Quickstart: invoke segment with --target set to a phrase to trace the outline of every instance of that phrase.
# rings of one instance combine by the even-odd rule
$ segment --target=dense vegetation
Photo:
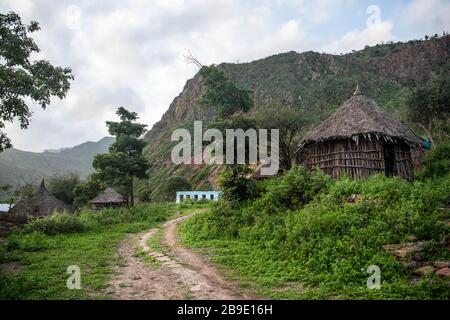
[[[226,201],[217,204],[210,212],[192,218],[183,226],[181,233],[185,243],[195,247],[208,247],[215,260],[237,271],[244,284],[257,287],[262,293],[277,298],[413,298],[424,299],[435,298],[446,299],[450,298],[449,284],[435,276],[424,277],[414,284],[411,280],[412,271],[382,248],[386,244],[407,242],[412,235],[421,240],[432,240],[435,244],[425,254],[429,260],[449,260],[450,252],[439,244],[443,236],[450,233],[449,227],[443,223],[450,215],[449,210],[441,210],[450,204],[450,176],[447,162],[447,174],[434,179],[426,179],[411,183],[399,178],[388,178],[378,174],[362,181],[356,181],[345,178],[335,182],[319,171],[309,172],[296,166],[281,177],[262,182],[255,189],[258,195],[254,199],[239,203]],[[369,275],[365,272],[371,264],[381,267],[381,290],[370,290],[365,286]]]
[[[344,55],[334,55],[311,52],[298,53],[294,52],[283,53],[248,63],[218,65],[228,79],[223,80],[214,95],[216,103],[209,103],[209,109],[199,103],[205,89],[201,73],[188,81],[182,93],[175,99],[159,123],[155,124],[145,137],[149,144],[145,152],[146,158],[152,166],[150,170],[151,179],[139,182],[138,191],[140,199],[157,201],[162,187],[169,177],[175,175],[182,175],[192,182],[194,190],[201,190],[210,187],[217,188],[217,177],[220,170],[198,166],[176,166],[170,162],[170,150],[173,145],[170,141],[171,132],[176,128],[189,128],[194,120],[201,120],[215,127],[235,128],[235,124],[230,122],[238,116],[220,117],[223,104],[216,101],[228,102],[231,98],[223,99],[224,87],[232,87],[251,91],[253,104],[248,112],[243,108],[240,113],[256,123],[256,127],[272,128],[270,122],[284,130],[280,139],[281,157],[280,166],[284,169],[289,169],[291,164],[287,160],[301,137],[312,125],[316,125],[330,115],[353,93],[358,82],[364,94],[373,99],[394,118],[410,126],[420,135],[431,136],[421,127],[423,120],[410,115],[410,102],[414,93],[433,90],[440,84],[445,85],[450,73],[448,35],[424,41],[414,40],[403,43],[388,43],[378,45]],[[443,113],[434,124],[431,132],[436,144],[450,136],[449,121],[442,120]],[[209,170],[210,174],[194,181],[193,177],[203,170]],[[434,113],[421,112],[420,116],[432,115],[436,118]],[[442,104],[433,104],[432,109],[436,106],[442,110]],[[214,83],[209,83],[209,93]],[[439,99],[445,101],[445,93]],[[233,86],[227,81],[235,82]],[[428,127],[428,121],[423,126]]]
[[[0,299],[91,299],[107,297],[106,286],[112,271],[112,265],[117,262],[116,252],[118,243],[123,240],[126,234],[148,229],[165,220],[173,211],[169,205],[138,205],[130,209],[126,208],[111,210],[104,210],[100,212],[83,211],[75,215],[63,214],[57,214],[41,219],[32,221],[9,236],[6,241],[0,248],[0,264],[12,266],[10,273],[0,272]],[[66,286],[66,281],[69,276],[65,270],[72,265],[78,265],[82,273],[82,290],[69,290]]]

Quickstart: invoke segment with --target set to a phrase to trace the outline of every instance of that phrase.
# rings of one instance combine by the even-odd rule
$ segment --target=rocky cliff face
[[[312,52],[297,53],[291,52],[276,55],[250,63],[240,64],[224,64],[220,65],[227,75],[241,86],[251,90],[254,95],[254,109],[260,109],[274,103],[297,108],[312,115],[319,122],[329,115],[352,94],[357,82],[361,86],[365,94],[373,99],[399,120],[405,120],[403,99],[411,88],[437,74],[450,75],[450,37],[449,35],[425,41],[410,41],[406,43],[392,43],[374,46],[363,50],[343,55],[334,55]],[[173,145],[170,141],[171,131],[177,127],[188,126],[195,120],[212,120],[217,115],[213,109],[204,110],[196,103],[203,91],[202,77],[198,74],[192,79],[188,80],[182,92],[175,98],[162,118],[146,135],[145,139],[149,144],[146,154],[153,167],[152,176],[149,181],[141,183],[141,191],[144,199],[155,195],[168,176],[178,174],[190,178],[198,189],[207,188],[215,188],[215,175],[218,169],[202,166],[173,166],[170,162],[170,150]]]

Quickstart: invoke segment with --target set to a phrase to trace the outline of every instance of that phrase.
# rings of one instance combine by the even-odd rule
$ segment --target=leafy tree
[[[226,137],[226,130],[229,129],[235,129],[233,130],[241,129],[246,132],[249,129],[257,129],[257,124],[253,116],[249,114],[237,113],[225,119],[220,119],[208,125],[208,128],[219,129],[222,133],[223,137]],[[246,163],[248,163],[249,157],[249,149],[251,148],[247,147],[245,149],[245,155]],[[227,154],[226,149],[226,145],[224,142],[223,147],[223,154],[225,158]],[[239,150],[235,146],[234,151],[234,159],[236,159]],[[209,144],[209,141],[203,141],[205,146]],[[248,146],[248,142],[245,143]]]
[[[223,172],[219,175],[219,184],[223,192],[223,199],[234,202],[241,202],[250,199],[254,196],[255,192],[255,181],[248,177],[253,171],[252,169],[247,166],[243,165],[228,165]]]
[[[294,155],[301,135],[311,122],[311,117],[294,108],[288,108],[277,105],[273,105],[256,113],[255,116],[256,121],[259,128],[272,129],[279,129],[279,147],[280,161],[279,165],[281,170],[284,171],[291,169]]]
[[[26,184],[18,188],[14,193],[16,198],[20,199],[30,197],[34,194],[36,190],[34,186],[28,183],[26,183]]]
[[[136,178],[147,178],[147,172],[149,166],[146,160],[142,155],[142,151],[146,144],[140,137],[145,131],[146,125],[142,124],[136,123],[138,117],[137,113],[128,111],[123,107],[119,107],[116,113],[120,117],[120,122],[115,122],[107,121],[106,123],[110,134],[115,136],[117,140],[109,147],[109,153],[96,155],[93,162],[93,166],[96,170],[96,176],[104,183],[118,188],[129,200],[130,205],[134,206],[133,180]]]
[[[74,173],[70,173],[60,176],[53,176],[48,179],[47,186],[50,193],[60,200],[69,205],[73,204],[74,200],[74,191],[76,186],[80,184],[80,178],[78,174]]]
[[[11,185],[0,185],[0,202],[4,203],[8,203],[10,204],[14,203],[14,199]]]
[[[44,109],[49,105],[51,96],[56,96],[61,99],[65,97],[70,87],[70,82],[73,78],[70,68],[54,67],[46,60],[31,61],[30,56],[35,52],[39,52],[39,48],[28,35],[39,30],[39,24],[33,20],[28,26],[23,24],[19,15],[12,13],[0,14],[0,152],[12,146],[11,142],[5,133],[1,131],[5,126],[5,122],[12,122],[17,118],[22,129],[27,129],[32,114],[24,99],[29,98],[33,103],[37,103]]]
[[[417,177],[425,179],[430,178],[437,178],[442,177],[450,173],[450,140],[441,143],[433,150],[426,153],[424,160],[422,164],[423,166]]]
[[[227,77],[223,71],[216,66],[208,66],[210,67],[203,66],[200,73],[204,78],[204,84],[206,89],[200,99],[200,105],[208,107],[214,106],[219,108],[221,116],[226,117],[240,111],[247,112],[251,109],[253,102],[249,90],[240,88],[231,80]]]
[[[169,201],[174,199],[177,191],[188,191],[192,190],[192,185],[185,177],[179,176],[176,176],[169,178],[163,188],[164,198]]]
[[[84,182],[79,184],[75,187],[73,192],[74,198],[73,204],[80,207],[85,205],[91,200],[97,196],[100,192],[106,188],[106,187],[94,173]]]
[[[433,146],[435,146],[433,139],[433,128],[435,123],[448,121],[450,114],[450,78],[445,76],[440,77],[436,77],[415,89],[412,93],[408,101],[409,109],[409,114],[410,120],[420,125],[426,132],[432,142]]]

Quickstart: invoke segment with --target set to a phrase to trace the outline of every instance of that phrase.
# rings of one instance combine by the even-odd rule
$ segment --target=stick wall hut
[[[92,208],[96,210],[99,210],[105,208],[115,208],[120,207],[126,204],[128,202],[127,201],[122,195],[112,188],[108,187],[107,189],[100,194],[95,198],[89,202]]]
[[[409,180],[414,180],[413,164],[411,156],[411,150],[419,150],[421,146],[421,140],[412,130],[389,117],[374,101],[363,95],[357,86],[355,93],[328,119],[307,134],[300,143],[297,152],[297,159],[301,159],[300,163],[311,169],[317,167],[336,179],[340,178],[344,174],[353,178],[360,179],[376,173],[382,173],[388,176],[399,176]]]
[[[20,220],[26,221],[30,217],[35,218],[42,217],[50,215],[55,212],[73,212],[73,208],[58,199],[49,193],[50,192],[46,189],[44,180],[42,180],[40,187],[31,197],[26,197],[22,199],[13,207],[9,211],[6,216],[12,219],[14,218]]]

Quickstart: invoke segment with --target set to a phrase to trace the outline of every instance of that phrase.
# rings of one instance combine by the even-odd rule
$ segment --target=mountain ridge
[[[250,112],[262,109],[275,103],[294,108],[313,116],[316,124],[322,121],[334,112],[354,91],[356,84],[360,84],[364,94],[373,99],[395,119],[402,122],[406,121],[406,107],[405,100],[412,88],[436,75],[450,75],[450,35],[429,39],[404,42],[381,44],[343,55],[336,55],[311,51],[300,53],[294,51],[278,54],[251,62],[238,64],[224,63],[218,65],[231,79],[241,87],[252,91],[254,96],[254,107]],[[141,183],[137,190],[142,200],[155,200],[168,176],[179,175],[187,177],[193,184],[196,189],[213,189],[217,187],[216,178],[220,168],[202,165],[185,166],[173,165],[170,160],[170,151],[174,143],[169,140],[173,129],[181,127],[189,128],[195,120],[211,121],[217,116],[217,110],[205,109],[199,105],[198,100],[204,89],[202,77],[198,72],[193,78],[187,81],[182,91],[173,101],[162,117],[146,134],[144,139],[149,143],[145,153],[152,166],[150,173],[151,179]]]
[[[59,175],[70,172],[75,172],[79,174],[81,178],[86,178],[93,170],[92,165],[92,161],[95,154],[107,152],[110,144],[114,141],[114,137],[105,137],[95,142],[91,141],[80,144],[70,148],[55,149],[60,152],[49,152],[48,150],[43,152],[36,152],[24,151],[14,148],[6,150],[0,154],[0,185],[8,184],[14,186],[24,185],[25,183],[38,184],[42,178],[46,178],[55,175]]]

